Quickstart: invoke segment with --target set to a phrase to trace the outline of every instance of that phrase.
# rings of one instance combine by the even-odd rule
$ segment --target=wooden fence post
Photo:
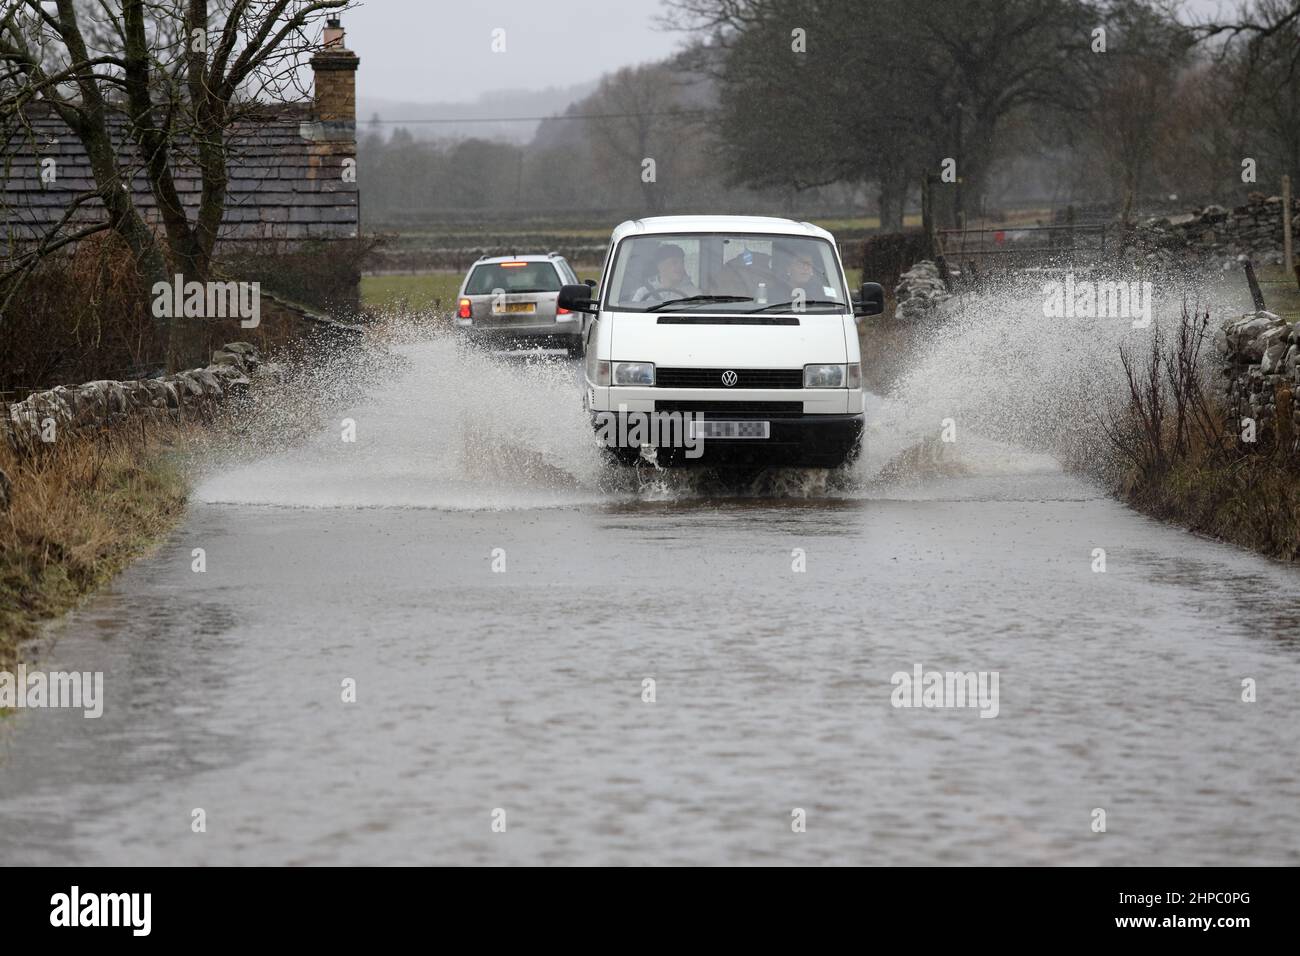
[[[1251,293],[1256,312],[1266,310],[1264,298],[1256,276],[1252,261],[1247,260],[1244,264],[1244,268]]]
[[[1291,179],[1289,175],[1283,175],[1282,182],[1283,218],[1282,216],[1283,233],[1284,263],[1286,271],[1293,272],[1295,265],[1293,257],[1292,218],[1292,204]],[[1300,273],[1295,273],[1297,278],[1300,283]]]
[[[939,178],[927,171],[923,174],[922,185],[922,219],[932,259],[935,263],[947,290],[952,292],[952,280],[940,238],[933,208],[933,185]]]
[[[937,245],[935,239],[931,190],[930,185],[930,175],[928,170],[922,173],[921,188],[921,199],[922,227],[928,247],[928,258],[932,258],[937,255]]]

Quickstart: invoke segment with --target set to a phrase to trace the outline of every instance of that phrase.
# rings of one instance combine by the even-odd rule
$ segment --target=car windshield
[[[554,266],[549,261],[507,261],[481,264],[473,268],[465,288],[465,295],[486,295],[500,289],[508,293],[544,292],[557,292],[562,284]]]
[[[628,237],[619,244],[613,263],[605,308],[637,312],[702,311],[741,314],[751,312],[844,313],[849,303],[833,246],[823,239],[767,234],[692,233]]]

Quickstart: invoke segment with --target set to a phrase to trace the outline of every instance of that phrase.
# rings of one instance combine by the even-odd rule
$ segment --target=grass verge
[[[1154,517],[1174,521],[1196,532],[1203,533],[1289,562],[1300,558],[1300,486],[1295,467],[1273,456],[1245,455],[1234,461],[1194,450],[1186,458],[1173,464],[1167,472],[1154,479],[1134,484],[1128,490],[1128,499],[1133,506]]]
[[[0,510],[0,667],[14,659],[19,643],[36,635],[41,622],[67,611],[135,559],[153,548],[184,514],[188,482],[179,452],[190,440],[185,426],[137,423],[92,434],[71,434],[37,453],[18,456],[0,441],[0,468],[8,478],[8,505]]]
[[[1128,401],[1102,424],[1121,467],[1117,491],[1135,508],[1151,515],[1288,562],[1300,558],[1300,454],[1294,453],[1291,430],[1292,402],[1290,390],[1278,389],[1276,431],[1261,432],[1256,442],[1243,443],[1227,425],[1227,416],[1219,398],[1206,391],[1207,376],[1202,369],[1202,352],[1209,326],[1209,312],[1192,316],[1185,310],[1176,337],[1168,344],[1157,330],[1147,354],[1120,349],[1128,385]]]

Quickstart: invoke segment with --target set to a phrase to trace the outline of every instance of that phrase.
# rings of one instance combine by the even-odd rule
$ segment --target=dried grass
[[[18,454],[0,442],[0,468],[8,477],[7,507],[0,507],[0,663],[11,659],[22,641],[35,635],[41,621],[64,612],[157,542],[182,517],[186,496],[186,482],[180,452],[197,441],[196,426],[157,422],[137,422],[94,433],[71,433],[36,454]]]
[[[1209,314],[1191,316],[1185,310],[1176,337],[1170,345],[1157,333],[1147,354],[1139,358],[1127,351],[1120,352],[1130,390],[1122,410],[1102,423],[1108,439],[1126,467],[1119,481],[1119,491],[1136,507],[1156,517],[1181,523],[1192,529],[1286,560],[1300,559],[1300,457],[1296,456],[1290,428],[1291,395],[1279,393],[1277,405],[1281,427],[1256,444],[1244,444],[1226,425],[1227,410],[1205,390],[1201,360]]]

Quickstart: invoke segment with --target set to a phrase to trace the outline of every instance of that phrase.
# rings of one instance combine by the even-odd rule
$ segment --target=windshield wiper
[[[736,302],[753,301],[752,297],[731,295],[698,295],[687,297],[667,300],[644,310],[646,312],[655,312],[669,306],[687,303],[706,302]]]
[[[774,309],[783,308],[789,308],[796,304],[792,301],[774,303],[756,308],[758,309],[748,310],[748,314],[760,313]],[[804,299],[802,305],[834,305],[844,309],[844,304],[834,300]]]

